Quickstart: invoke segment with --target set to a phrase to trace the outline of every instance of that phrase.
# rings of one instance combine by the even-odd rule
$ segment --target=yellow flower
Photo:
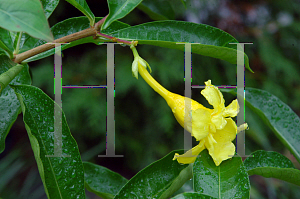
[[[200,92],[214,108],[210,109],[191,99],[173,93],[167,90],[158,83],[147,71],[146,66],[150,67],[146,61],[147,65],[141,61],[137,61],[137,70],[146,82],[158,93],[165,99],[172,111],[176,119],[182,127],[186,128],[197,141],[200,143],[182,155],[176,153],[173,160],[177,159],[178,163],[186,164],[193,163],[200,152],[206,148],[217,166],[221,164],[222,161],[230,158],[235,152],[235,147],[232,142],[235,138],[237,133],[247,128],[247,124],[244,124],[237,128],[236,123],[230,118],[236,116],[239,111],[239,106],[237,100],[233,100],[226,108],[225,103],[222,93],[216,87],[211,84],[211,80],[205,81],[206,87]],[[190,99],[191,109],[191,113],[185,117],[185,102]],[[132,49],[135,55],[135,60],[138,55],[135,48]]]

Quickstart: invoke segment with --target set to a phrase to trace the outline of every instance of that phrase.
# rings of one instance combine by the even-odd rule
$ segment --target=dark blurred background
[[[92,162],[106,167],[120,174],[129,179],[144,167],[161,158],[173,150],[183,148],[183,129],[176,121],[166,102],[144,82],[141,77],[137,80],[131,75],[131,66],[134,56],[129,48],[116,45],[115,50],[115,100],[116,154],[125,156],[122,158],[100,158],[96,156],[105,154],[106,114],[106,89],[75,89],[65,88],[62,95],[63,107],[71,131],[78,144],[83,160]],[[250,1],[234,0],[187,0],[185,8],[179,0],[170,0],[174,9],[174,19],[207,24],[221,29],[231,34],[241,42],[253,42],[253,45],[246,45],[245,50],[250,60],[250,66],[255,73],[245,71],[245,81],[247,86],[266,90],[275,95],[288,105],[299,115],[300,111],[300,71],[299,67],[300,53],[300,2],[287,0],[254,0]],[[20,115],[7,137],[5,150],[0,156],[0,196],[5,199],[41,199],[46,197],[26,131]],[[63,51],[63,85],[106,85],[106,45],[83,44]],[[184,52],[160,47],[138,45],[139,54],[151,65],[154,78],[170,91],[184,95]],[[204,81],[211,79],[214,85],[236,85],[236,66],[224,61],[193,54],[193,85],[204,85]],[[268,127],[250,110],[246,108],[246,120],[250,128],[246,133],[246,155],[259,149],[279,152],[287,156],[300,169],[299,164]],[[259,176],[251,176],[251,198],[255,199],[272,198],[288,199],[293,198],[299,198],[299,187],[289,183],[275,179],[266,179]],[[39,87],[53,99],[53,56],[41,60],[29,63],[32,74],[33,85]],[[83,16],[78,10],[65,1],[61,1],[49,20],[50,26],[71,17]],[[154,21],[150,17],[140,10],[136,9],[120,21],[133,25]],[[107,1],[87,0],[88,5],[96,16],[102,17],[108,14]],[[207,106],[209,105],[200,93],[201,89],[192,89],[192,98]],[[227,106],[234,98],[229,94],[223,93]],[[187,191],[191,190],[188,182],[182,190]],[[90,199],[100,198],[87,192]]]

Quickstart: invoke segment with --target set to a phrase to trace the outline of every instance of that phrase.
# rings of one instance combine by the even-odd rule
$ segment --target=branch
[[[97,30],[100,30],[100,28],[104,22],[107,16],[103,18],[92,27],[86,29],[61,38],[57,39],[53,41],[53,44],[44,44],[42,45],[22,53],[15,55],[14,59],[12,60],[16,63],[20,63],[26,59],[33,56],[51,49],[55,47],[55,43],[66,43],[81,39],[87,37],[92,36],[96,36],[97,34]]]

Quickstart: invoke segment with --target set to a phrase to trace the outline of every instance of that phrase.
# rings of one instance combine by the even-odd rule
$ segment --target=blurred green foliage
[[[99,158],[96,156],[105,153],[106,115],[106,88],[82,89],[65,88],[62,92],[63,109],[66,115],[70,129],[77,142],[84,161],[90,161],[106,167],[121,174],[126,178],[130,178],[141,169],[173,150],[183,148],[183,128],[178,124],[164,99],[152,90],[141,77],[137,80],[131,75],[131,67],[133,56],[130,48],[115,45],[115,100],[116,154],[125,156],[122,158]],[[245,80],[246,86],[264,89],[277,96],[286,103],[299,115],[300,111],[300,71],[299,67],[300,59],[300,25],[299,2],[288,0],[260,1],[186,0],[186,9],[182,7],[175,11],[175,20],[185,20],[208,24],[224,30],[236,37],[239,42],[253,42],[253,45],[246,45],[245,50],[250,60],[250,66],[255,73],[245,72]],[[7,171],[5,175],[0,175],[0,195],[4,198],[45,198],[42,185],[37,172],[27,134],[20,118],[19,118],[7,138],[5,152],[0,155],[0,173]],[[92,44],[87,44],[68,49],[63,52],[63,85],[106,85],[106,45],[97,46]],[[155,79],[170,91],[184,95],[184,52],[151,46],[137,45],[140,56],[146,60],[152,68],[152,74]],[[204,85],[204,81],[211,79],[214,85],[236,85],[236,66],[227,62],[192,54],[193,78],[192,85]],[[269,128],[246,107],[246,120],[250,128],[246,133],[246,155],[258,149],[277,151],[285,155],[293,161],[298,169],[299,165],[273,134]],[[259,176],[250,177],[252,187],[251,192],[252,198],[296,198],[298,187],[285,182],[273,179],[265,179]],[[53,57],[30,63],[34,86],[42,88],[53,99]],[[62,0],[49,20],[51,25],[67,18],[81,15],[77,10]],[[136,8],[132,13],[125,17],[122,21],[131,25],[152,21],[148,16]],[[87,1],[95,16],[105,16],[108,12],[106,2],[94,1]],[[211,107],[200,93],[201,89],[192,89],[192,98],[206,106]],[[226,105],[234,98],[229,94],[224,94]],[[186,185],[185,190],[191,190]]]

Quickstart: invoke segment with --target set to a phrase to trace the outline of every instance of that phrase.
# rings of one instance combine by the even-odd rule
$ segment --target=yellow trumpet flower
[[[237,133],[247,128],[247,123],[237,127],[231,117],[235,117],[239,111],[239,106],[237,100],[233,100],[226,108],[224,104],[225,102],[222,93],[216,87],[211,84],[211,79],[205,82],[206,87],[200,92],[214,108],[210,109],[193,100],[171,92],[167,90],[158,83],[148,72],[146,68],[147,66],[150,68],[149,64],[139,56],[134,46],[131,47],[134,55],[133,69],[135,69],[132,74],[137,74],[138,71],[145,81],[159,94],[164,98],[171,109],[176,119],[183,128],[190,132],[193,137],[200,143],[182,155],[176,153],[173,159],[178,161],[179,163],[186,164],[193,163],[200,152],[206,148],[217,166],[219,166],[223,160],[229,159],[235,152],[235,147],[232,142],[235,138]],[[191,113],[185,116],[185,101],[190,100]]]

